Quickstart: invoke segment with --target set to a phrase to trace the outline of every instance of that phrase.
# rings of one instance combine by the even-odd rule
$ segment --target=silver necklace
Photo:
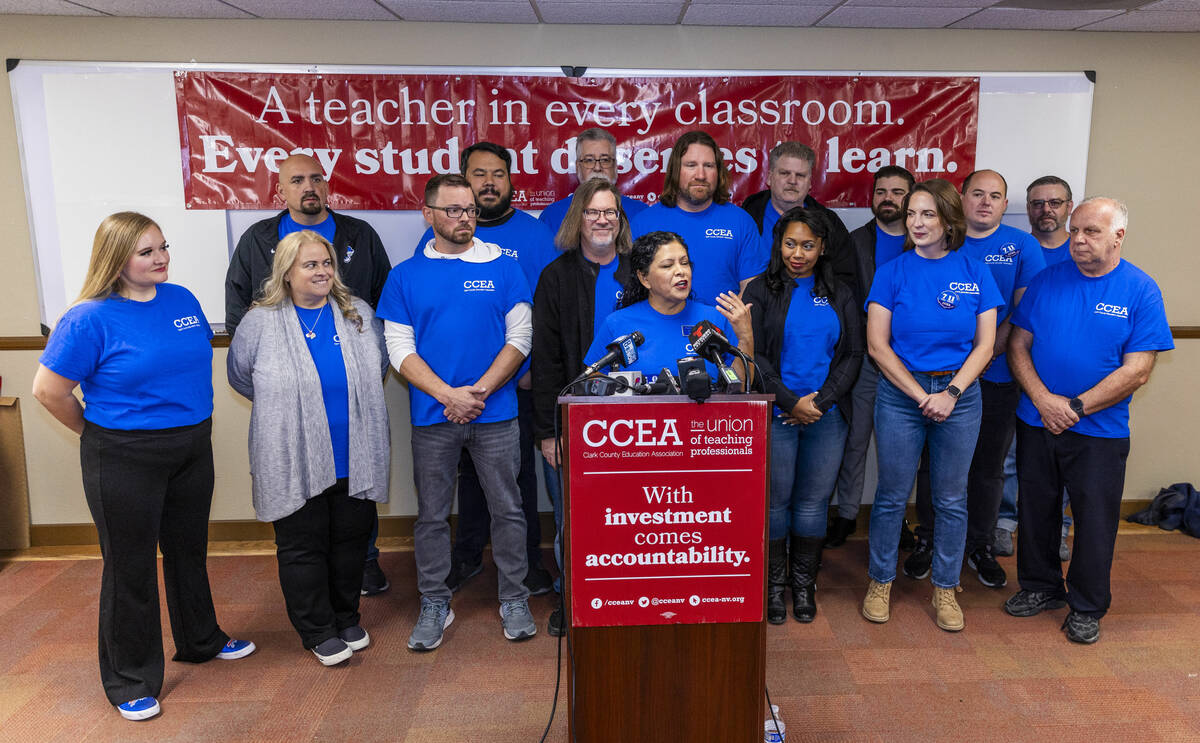
[[[305,337],[309,339],[315,339],[316,337],[315,328],[318,326],[323,314],[324,309],[329,305],[327,303],[321,307],[321,308],[314,323],[311,327],[305,324],[303,319],[298,312],[297,315],[298,318],[305,330]]]

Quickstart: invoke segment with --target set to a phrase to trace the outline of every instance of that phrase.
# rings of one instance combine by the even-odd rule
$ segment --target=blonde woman
[[[339,664],[369,645],[369,635],[360,625],[358,607],[368,540],[375,521],[376,503],[388,501],[389,428],[381,381],[386,357],[378,322],[366,301],[351,296],[338,275],[336,255],[330,243],[316,232],[306,230],[289,234],[278,243],[263,296],[244,317],[231,344],[226,364],[230,386],[253,402],[249,440],[254,509],[258,518],[274,525],[280,578],[288,614],[303,643],[324,666]]]
[[[59,422],[80,436],[80,456],[85,497],[97,528],[104,562],[100,597],[99,652],[101,678],[108,698],[126,719],[143,720],[159,714],[164,667],[157,583],[156,549],[162,549],[166,597],[177,660],[198,663],[214,658],[237,659],[254,652],[254,643],[230,639],[217,625],[206,569],[207,531],[214,476],[211,441],[211,330],[197,300],[187,289],[167,282],[169,248],[158,225],[142,214],[123,212],[106,217],[97,230],[83,291],[51,333],[34,379],[33,394]],[[77,386],[83,390],[83,406],[73,393]]]

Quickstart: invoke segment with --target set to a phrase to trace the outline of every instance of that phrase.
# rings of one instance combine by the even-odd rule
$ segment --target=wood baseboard
[[[99,545],[98,535],[94,523],[78,524],[47,524],[30,526],[31,547],[93,545]],[[274,532],[270,523],[246,520],[230,520],[226,521],[211,521],[209,525],[209,541],[257,541],[274,539]],[[381,537],[412,537],[416,516],[380,516],[379,532]],[[540,513],[543,546],[551,546],[555,529],[552,513]],[[456,526],[457,516],[453,514],[450,518],[452,531]]]

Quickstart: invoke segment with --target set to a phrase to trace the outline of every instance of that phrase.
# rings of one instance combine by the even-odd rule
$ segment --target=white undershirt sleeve
[[[505,343],[514,347],[524,355],[528,357],[532,344],[532,308],[530,303],[523,302],[515,305],[505,316]]]
[[[392,366],[398,371],[406,357],[416,353],[414,330],[412,326],[384,320],[384,336],[389,359]]]

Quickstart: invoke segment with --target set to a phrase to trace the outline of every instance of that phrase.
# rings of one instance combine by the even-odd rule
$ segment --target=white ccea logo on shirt
[[[177,330],[184,330],[200,326],[200,322],[198,316],[186,316],[174,320],[173,323]]]
[[[1095,306],[1094,313],[1115,317],[1128,318],[1129,312],[1128,307],[1099,302]]]
[[[826,297],[813,297],[813,306],[829,306],[829,299]]]
[[[711,238],[734,239],[734,235],[732,230],[723,228],[710,228],[705,230],[705,238]]]
[[[953,282],[949,284],[948,289],[955,292],[959,292],[967,294],[979,294],[979,287],[977,283],[969,282]]]
[[[466,280],[463,285],[464,290],[468,292],[479,291],[495,291],[494,281],[490,280]]]

